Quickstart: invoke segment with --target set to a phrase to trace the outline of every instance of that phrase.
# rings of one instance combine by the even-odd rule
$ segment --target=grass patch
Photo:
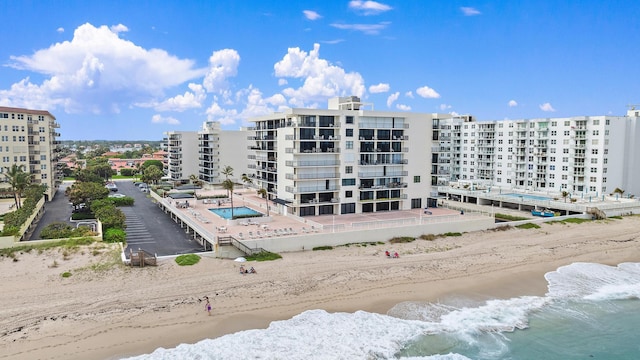
[[[446,232],[448,233],[444,233],[443,236],[448,237],[453,237],[462,236],[462,233],[458,232]]]
[[[82,245],[88,245],[92,244],[95,240],[91,238],[87,237],[81,238],[74,238],[66,240],[56,241],[32,245],[23,245],[15,246],[10,248],[0,249],[0,256],[5,256],[14,258],[16,253],[25,252],[29,252],[33,250],[38,250],[39,253],[46,250],[57,248],[61,248],[64,250],[77,250],[78,247]]]
[[[580,224],[585,222],[589,222],[593,220],[588,219],[574,218],[569,218],[562,221],[566,223]]]
[[[424,234],[419,237],[421,240],[432,241],[436,240],[439,236],[438,236],[434,234]]]
[[[247,261],[270,261],[280,259],[283,257],[277,253],[273,253],[268,251],[263,251],[261,252],[253,255],[249,255],[245,257]]]
[[[514,216],[500,213],[496,213],[495,216],[495,218],[512,221],[517,221],[526,220],[529,218],[518,216]]]
[[[67,278],[71,276],[72,275],[70,271],[69,273],[68,271],[63,273],[60,275],[64,278]]]
[[[393,244],[404,243],[409,243],[415,241],[415,238],[413,237],[403,236],[405,237],[395,237],[389,240],[389,243]]]
[[[311,250],[315,251],[324,250],[332,250],[333,248],[333,246],[317,246],[319,247],[315,247]]]
[[[612,217],[608,217],[608,219],[616,219],[621,220],[624,218],[621,216],[610,216]]]
[[[522,229],[539,229],[540,227],[539,225],[532,223],[527,223],[519,225],[518,225],[515,227]]]
[[[201,256],[194,254],[185,254],[179,256],[175,258],[175,261],[178,265],[183,266],[188,266],[196,264],[200,261]]]

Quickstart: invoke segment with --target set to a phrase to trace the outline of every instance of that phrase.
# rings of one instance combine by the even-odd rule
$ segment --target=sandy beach
[[[462,236],[439,238],[433,241],[419,240],[410,243],[341,247],[326,251],[310,251],[282,254],[283,260],[244,264],[256,268],[259,274],[239,275],[237,262],[203,257],[195,266],[179,266],[171,259],[162,260],[157,267],[131,268],[119,265],[113,251],[105,244],[97,244],[75,250],[17,253],[15,259],[4,257],[0,259],[0,275],[3,287],[0,297],[0,359],[114,359],[152,352],[159,347],[169,348],[247,329],[267,327],[271,321],[290,318],[308,309],[324,309],[331,312],[352,312],[358,310],[385,313],[394,305],[403,301],[441,301],[454,295],[483,299],[546,294],[545,273],[575,262],[594,262],[613,265],[640,261],[640,217],[627,217],[621,220],[605,220],[579,224],[545,224],[539,229],[515,229],[467,233]],[[205,310],[203,296],[210,296],[213,307],[210,317]],[[398,251],[400,258],[391,260],[384,255],[385,250]],[[63,278],[63,272],[71,272],[71,277]]]

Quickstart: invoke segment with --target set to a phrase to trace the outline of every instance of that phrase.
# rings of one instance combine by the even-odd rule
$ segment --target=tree
[[[267,216],[269,216],[269,208],[268,197],[268,193],[266,189],[262,188],[261,188],[257,190],[258,195],[259,195],[265,199],[266,206],[267,212]]]
[[[18,165],[14,163],[11,167],[5,167],[5,171],[4,174],[10,184],[11,190],[13,193],[16,209],[20,209],[21,205],[21,197],[26,188],[30,185],[33,178],[32,174],[27,173],[24,171],[25,167],[24,165]]]
[[[228,179],[226,179],[222,184],[223,188],[229,193],[232,195],[230,195],[231,207],[231,219],[233,219],[233,208],[234,210],[233,201],[233,195],[234,185],[235,185],[232,180]]]
[[[253,183],[252,179],[247,176],[247,174],[242,174],[242,182],[246,185],[251,185]]]
[[[75,178],[77,182],[93,182],[97,183],[104,184],[104,180],[103,178],[92,171],[88,169],[78,169],[75,174]]]
[[[562,191],[562,193],[561,194],[564,199],[564,202],[566,202],[566,198],[570,195],[567,191]]]
[[[224,167],[221,172],[224,176],[225,175],[226,180],[225,181],[230,181],[229,178],[229,177],[234,175],[233,174],[234,169],[230,166],[228,166],[228,165]],[[226,188],[224,185],[224,182],[223,183],[223,188],[227,189]],[[229,193],[227,193],[228,198],[229,197]]]
[[[159,169],[162,170],[163,168],[163,164],[161,160],[145,160],[140,167],[143,173],[149,166],[155,166]]]
[[[91,202],[95,200],[102,199],[108,197],[109,191],[103,184],[92,182],[76,182],[70,187],[68,187],[65,193],[69,199],[72,204],[77,207],[78,205],[83,203],[87,206],[90,206]]]
[[[158,167],[154,165],[150,165],[144,169],[142,177],[142,180],[149,183],[156,183],[161,179],[164,174]]]

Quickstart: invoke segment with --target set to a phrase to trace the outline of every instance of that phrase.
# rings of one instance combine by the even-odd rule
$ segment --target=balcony
[[[315,161],[315,160],[304,161],[300,160],[301,161],[286,161],[285,164],[286,166],[297,167],[318,167],[329,166],[333,167],[341,165],[340,164],[340,160],[319,160]]]
[[[289,186],[285,187],[285,191],[291,193],[310,193],[319,192],[334,191],[339,190],[339,186],[335,185],[334,185],[327,186],[319,186],[299,187],[295,187]]]
[[[313,180],[322,179],[339,178],[340,174],[335,173],[331,173],[309,174],[295,174],[287,173],[285,176],[286,179],[293,180]]]

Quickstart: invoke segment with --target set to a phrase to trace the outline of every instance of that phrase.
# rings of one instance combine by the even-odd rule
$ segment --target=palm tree
[[[234,184],[232,180],[228,179],[226,179],[222,184],[223,188],[228,191],[231,195],[230,194],[231,208],[231,219],[233,219],[233,208],[234,210],[233,201],[233,196]]]
[[[570,195],[567,191],[562,191],[562,193],[561,194],[564,199],[564,202],[566,202],[566,198]]]
[[[249,185],[253,183],[252,179],[247,176],[247,174],[243,174],[242,177],[242,181],[245,185]]]
[[[229,176],[233,176],[233,169],[232,167],[227,165],[227,166],[224,167],[221,172],[224,176],[225,175],[226,180],[229,180]],[[227,189],[224,186],[224,181],[223,183],[223,188]],[[229,196],[229,194],[226,195]]]
[[[24,171],[25,167],[24,165],[18,165],[14,163],[11,167],[5,167],[5,171],[4,174],[8,181],[12,190],[16,207],[18,210],[21,206],[21,195],[24,190],[30,185],[33,178],[32,174],[27,173]]]
[[[269,211],[268,196],[267,190],[263,188],[261,188],[257,190],[258,195],[259,195],[265,199],[266,206],[267,212],[267,216],[269,216]]]

